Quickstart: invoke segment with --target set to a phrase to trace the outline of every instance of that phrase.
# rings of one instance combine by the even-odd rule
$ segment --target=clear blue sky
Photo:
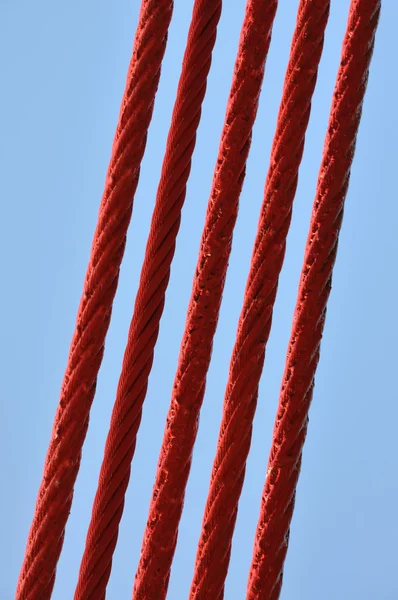
[[[71,0],[65,3],[0,0],[1,122],[0,150],[2,225],[1,365],[0,454],[2,481],[0,501],[0,600],[12,600],[31,519],[73,329],[138,16],[139,0]],[[398,598],[397,539],[397,449],[398,393],[396,384],[398,291],[396,261],[398,254],[397,140],[398,135],[396,46],[397,0],[384,0],[382,13],[348,197],[299,488],[282,595],[282,600],[392,600]],[[130,598],[178,352],[245,4],[244,0],[225,1],[166,304],[110,583],[108,598]],[[229,360],[246,279],[298,0],[280,0],[247,172],[192,471],[168,596],[180,600],[187,597],[217,435]],[[137,285],[193,1],[177,0],[171,30],[110,329],[73,506],[54,593],[55,600],[72,599]],[[241,502],[225,599],[243,599],[279,388],[321,152],[348,9],[349,0],[333,0],[309,130],[263,378],[245,487]]]

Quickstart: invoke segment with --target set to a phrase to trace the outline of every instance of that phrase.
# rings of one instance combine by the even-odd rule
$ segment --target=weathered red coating
[[[264,197],[240,319],[230,365],[229,377],[224,400],[223,414],[199,544],[190,596],[192,600],[222,597],[229,564],[232,539],[250,446],[253,420],[257,401],[259,381],[263,365],[266,345],[271,327],[273,309],[280,272],[282,267],[304,143],[323,45],[325,28],[328,20],[330,0],[301,0],[298,10],[296,27],[294,32],[267,176]]]
[[[91,600],[104,598],[107,584],[111,570],[113,553],[116,545],[133,455],[151,368],[165,297],[186,190],[201,112],[221,8],[221,0],[196,0],[194,6],[182,68],[162,169],[138,290],[108,435],[96,494],[75,596],[75,600]]]
[[[288,545],[289,531],[308,420],[308,414],[314,386],[314,379],[320,352],[320,346],[326,313],[326,306],[331,287],[332,273],[337,251],[338,238],[343,216],[344,203],[348,188],[351,164],[353,159],[356,139],[381,4],[380,0],[352,0],[328,127],[299,287],[298,296],[286,361],[261,507],[247,591],[247,600],[278,600],[282,586],[283,566]]]
[[[166,597],[171,565],[177,538],[178,528],[197,429],[198,419],[205,388],[206,376],[211,356],[213,338],[216,328],[232,241],[233,230],[237,215],[239,198],[245,174],[245,169],[258,102],[277,4],[276,0],[249,0],[247,4],[233,79],[207,213],[206,219],[181,348],[154,489],[133,594],[134,600],[153,599],[160,600]]]
[[[88,425],[89,413],[94,396],[98,372],[102,361],[105,339],[110,320],[113,301],[117,286],[120,266],[124,252],[127,230],[131,216],[134,196],[138,181],[141,161],[145,150],[147,131],[151,120],[172,11],[172,0],[143,0],[130,64],[101,205],[74,333],[49,447],[45,461],[43,477],[37,499],[34,517],[29,534],[24,558],[17,585],[16,600],[45,600],[50,598],[55,580],[56,567],[63,543],[65,527],[72,503],[74,485],[79,469],[82,449]]]

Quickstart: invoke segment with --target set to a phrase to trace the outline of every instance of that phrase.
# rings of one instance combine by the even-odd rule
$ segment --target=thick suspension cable
[[[62,548],[66,523],[71,509],[74,485],[79,469],[82,449],[88,426],[90,408],[94,397],[98,373],[102,360],[106,335],[110,321],[113,301],[116,292],[130,218],[149,126],[151,120],[173,5],[171,0],[143,0],[118,123],[115,136],[82,296],[57,410],[32,524],[29,534],[24,558],[17,585],[16,600],[45,600],[50,598],[55,580],[56,567]]]
[[[176,544],[186,485],[191,463],[192,452],[196,436],[200,409],[203,399],[206,380],[232,242],[233,230],[237,215],[239,198],[243,183],[252,133],[277,4],[276,0],[248,0],[246,8],[232,84],[201,244],[173,390],[148,519],[143,541],[141,557],[136,576],[133,596],[135,600],[154,598],[160,600],[166,597],[171,565]]]
[[[218,0],[196,0],[194,6],[176,99],[162,169],[137,295],[108,435],[96,495],[74,600],[104,599],[107,584],[111,570],[113,553],[116,545],[133,456],[151,369],[159,328],[181,216],[201,112],[222,3]]]
[[[274,302],[285,253],[287,235],[289,228],[311,106],[329,13],[330,0],[301,0],[299,7],[272,149],[257,234],[232,356],[216,453],[198,548],[190,598],[196,600],[208,598],[222,598],[229,564],[232,539],[251,441],[253,420],[258,396],[258,387],[264,361],[266,345],[270,332]]]
[[[281,591],[284,562],[288,545],[289,533],[308,420],[308,413],[313,392],[315,375],[320,353],[320,346],[326,315],[326,307],[331,287],[333,270],[354,152],[380,9],[381,0],[352,0],[329,121],[301,277],[280,396],[255,542],[246,600],[278,600]]]

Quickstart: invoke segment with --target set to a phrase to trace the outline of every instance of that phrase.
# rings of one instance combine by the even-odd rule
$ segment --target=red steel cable
[[[17,586],[16,600],[45,600],[51,596],[55,578],[56,567],[63,543],[65,527],[72,503],[74,485],[79,469],[82,449],[88,425],[90,408],[94,397],[98,372],[102,361],[105,339],[111,316],[112,305],[117,286],[120,266],[125,248],[126,234],[131,217],[133,200],[138,181],[141,161],[145,150],[147,131],[151,120],[173,5],[171,0],[143,0],[123,99],[95,233],[76,324],[49,447],[45,461],[43,477],[37,499],[34,517],[29,534],[24,558]]]
[[[213,338],[216,328],[228,262],[231,249],[233,230],[238,210],[238,202],[245,174],[245,169],[264,71],[265,62],[270,42],[272,26],[277,6],[277,0],[249,0],[247,3],[233,79],[212,187],[193,287],[165,431],[147,525],[143,540],[141,557],[136,576],[133,596],[135,600],[152,599],[160,600],[166,597],[171,565],[177,538],[178,528],[197,429],[200,409],[203,399],[207,372],[211,356]]]
[[[325,28],[328,20],[330,0],[301,0],[298,10],[296,28],[293,36],[290,55],[265,187],[264,197],[250,269],[231,362],[223,409],[223,414],[199,544],[190,596],[192,600],[223,597],[231,550],[232,539],[251,441],[253,419],[257,402],[259,382],[265,355],[265,350],[271,327],[273,309],[279,277],[283,262],[300,166],[319,62],[322,54]]]
[[[344,207],[367,79],[381,4],[380,0],[352,0],[347,30],[343,44],[342,56],[335,89],[307,243],[280,396],[255,542],[246,598],[250,600],[278,600],[282,584],[283,565],[287,550],[290,525],[308,420],[308,414],[314,386],[314,379],[320,352],[320,346],[326,313],[326,306],[331,287],[332,277]]]
[[[146,251],[115,402],[89,528],[74,600],[103,599],[111,570],[113,553],[116,545],[136,440],[154,354],[170,271],[186,190],[201,112],[222,3],[221,0],[196,0],[194,6],[182,68],[166,149]]]

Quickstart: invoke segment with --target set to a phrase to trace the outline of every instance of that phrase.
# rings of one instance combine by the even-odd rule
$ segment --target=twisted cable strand
[[[66,523],[72,503],[74,485],[80,465],[81,453],[88,425],[90,407],[94,397],[97,378],[103,355],[105,339],[111,316],[112,305],[117,286],[120,266],[125,248],[126,234],[132,212],[133,200],[139,177],[140,164],[145,150],[147,131],[151,120],[172,11],[172,0],[143,0],[134,42],[133,55],[129,66],[126,85],[114,141],[82,296],[53,428],[52,435],[44,466],[44,474],[38,494],[34,516],[29,534],[24,558],[17,585],[16,600],[45,600],[51,597],[57,564],[62,548]]]
[[[298,178],[298,172],[303,152],[305,134],[309,119],[312,96],[314,91],[329,11],[330,0],[301,0],[298,11],[296,27],[293,38],[265,187],[264,197],[252,259],[235,343],[232,355],[216,455],[213,466],[210,486],[198,548],[190,599],[222,598],[230,557],[232,539],[244,477],[246,462],[250,447],[253,421],[257,401],[258,387],[264,361],[266,345],[271,327],[272,315],[279,277],[283,262],[292,209]]]
[[[277,6],[277,0],[248,0],[246,9],[232,83],[201,243],[200,250],[174,384],[148,519],[141,550],[141,557],[136,575],[133,596],[135,600],[154,598],[161,600],[166,596],[171,566],[176,544],[185,491],[197,429],[199,414],[204,395],[206,376],[208,370],[231,247],[233,230],[237,215],[239,198],[245,174],[245,169],[271,35],[272,26]]]
[[[282,584],[283,565],[288,545],[289,532],[308,421],[308,413],[313,392],[315,375],[320,353],[320,346],[326,314],[326,306],[330,291],[339,235],[362,108],[381,4],[380,0],[352,0],[329,121],[301,277],[274,429],[273,437],[248,583],[247,600],[278,600]]]
[[[125,493],[128,485],[132,460],[152,363],[165,297],[186,190],[201,112],[221,8],[221,0],[196,0],[194,6],[182,68],[151,225],[132,319],[102,464],[85,548],[74,598],[78,600],[104,599],[110,572],[113,553],[116,545],[120,520],[123,512]]]

